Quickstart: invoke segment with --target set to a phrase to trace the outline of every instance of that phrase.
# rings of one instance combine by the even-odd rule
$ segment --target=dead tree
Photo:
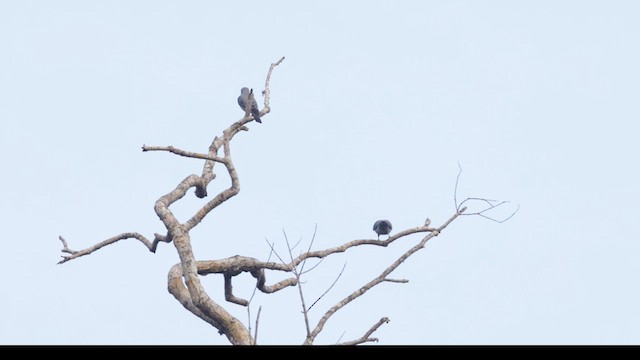
[[[172,190],[158,199],[153,208],[167,231],[163,234],[155,233],[152,240],[136,232],[122,233],[79,251],[72,251],[63,237],[59,237],[63,245],[61,264],[90,254],[104,247],[126,239],[137,239],[155,254],[159,243],[173,243],[178,253],[180,262],[170,268],[168,276],[168,291],[189,311],[214,327],[234,345],[256,345],[258,315],[254,334],[237,318],[231,315],[222,305],[211,299],[201,284],[200,277],[212,274],[223,275],[225,301],[247,307],[250,301],[234,296],[232,282],[235,276],[246,272],[256,279],[256,289],[268,295],[291,286],[298,286],[306,328],[305,345],[311,345],[331,317],[338,311],[379,284],[385,282],[407,282],[407,280],[389,278],[390,274],[409,257],[424,247],[429,240],[439,235],[452,222],[465,213],[465,203],[472,201],[481,201],[487,205],[484,209],[472,214],[485,216],[485,212],[502,204],[479,198],[469,198],[458,204],[456,199],[456,208],[451,217],[438,227],[431,227],[429,218],[422,225],[397,232],[385,240],[371,239],[353,240],[338,246],[322,250],[311,251],[312,240],[308,250],[296,257],[292,255],[288,241],[289,261],[285,261],[276,254],[280,261],[262,261],[252,257],[238,256],[217,260],[197,260],[192,250],[190,231],[205,219],[213,210],[239,193],[239,179],[231,156],[231,142],[238,133],[249,130],[245,125],[254,120],[248,105],[244,117],[233,123],[212,141],[207,153],[197,153],[183,150],[170,146],[142,146],[142,151],[165,151],[181,156],[205,160],[201,175],[190,174]],[[420,233],[420,239],[376,277],[351,293],[327,310],[317,323],[312,326],[308,316],[309,307],[305,304],[300,278],[307,259],[322,259],[331,255],[345,252],[359,246],[392,246],[398,239]],[[189,189],[194,188],[196,197],[203,199],[208,196],[207,187],[216,177],[213,171],[216,164],[223,166],[231,180],[231,186],[215,195],[184,223],[179,222],[171,210],[171,205],[186,196]],[[271,64],[266,77],[264,93],[264,108],[259,112],[262,118],[270,112],[270,81],[273,70],[282,63],[284,57]],[[378,320],[362,337],[340,344],[351,345],[378,341],[370,336],[382,325],[390,321],[384,317]],[[271,271],[290,273],[291,277],[273,284],[267,284],[267,273]],[[251,104],[254,95],[252,91],[247,103]]]

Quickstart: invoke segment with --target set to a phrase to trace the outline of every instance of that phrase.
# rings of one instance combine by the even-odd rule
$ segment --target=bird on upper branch
[[[248,88],[244,86],[241,90],[241,95],[237,98],[238,103],[242,110],[246,113],[248,100],[251,92],[253,91]],[[252,98],[251,109],[250,107],[249,112],[254,118],[258,123],[261,123],[260,115],[257,103],[255,99],[256,98]]]

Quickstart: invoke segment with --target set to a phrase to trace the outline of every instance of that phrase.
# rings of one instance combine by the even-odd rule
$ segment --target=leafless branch
[[[377,277],[366,284],[343,299],[331,308],[324,314],[310,334],[303,343],[306,345],[311,345],[317,336],[322,330],[325,324],[333,314],[354,300],[361,296],[375,286],[385,281],[388,275],[404,262],[408,257],[424,247],[427,241],[436,236],[453,221],[459,216],[460,216],[465,209],[463,208],[451,217],[442,225],[437,229],[433,230],[428,234],[416,245],[411,248],[387,268]]]
[[[410,281],[406,279],[391,279],[387,278],[382,281],[388,282],[399,283],[407,283]]]
[[[81,251],[70,250],[65,240],[61,237],[64,252],[72,255],[63,257],[62,263],[91,253],[103,247],[127,238],[136,238],[154,252],[158,242],[173,242],[181,262],[169,271],[168,286],[169,292],[186,308],[194,314],[215,327],[228,338],[232,344],[253,344],[250,332],[235,318],[208,296],[201,284],[199,276],[209,273],[221,273],[225,278],[225,296],[228,300],[242,305],[248,301],[232,296],[232,277],[242,272],[248,272],[257,279],[257,285],[260,290],[266,292],[274,292],[297,283],[296,279],[289,278],[270,286],[265,285],[264,267],[256,267],[256,260],[243,258],[208,262],[197,262],[193,253],[189,231],[201,222],[208,213],[238,193],[240,189],[238,176],[231,157],[230,142],[238,132],[248,130],[246,124],[252,120],[245,117],[233,123],[211,142],[207,155],[178,149],[172,146],[151,146],[143,145],[142,151],[167,151],[178,155],[205,160],[201,177],[193,174],[186,177],[172,190],[158,199],[154,206],[155,212],[167,230],[166,236],[157,234],[152,242],[137,233],[124,233],[104,241]],[[224,165],[231,179],[231,186],[219,193],[199,210],[183,225],[170,210],[171,205],[184,197],[190,188],[195,188],[195,193],[198,198],[207,197],[207,185],[216,177],[213,171],[216,162]],[[265,92],[268,99],[270,93],[268,87],[273,69],[284,59],[272,64],[267,75]],[[268,107],[262,111],[264,115],[270,111]],[[223,148],[223,157],[217,154]]]
[[[263,93],[265,97],[264,104],[264,109],[265,113],[269,112],[270,110],[270,81],[272,72],[276,66],[280,65],[285,58],[284,56],[276,62],[271,64],[265,81],[265,89]],[[262,117],[262,112],[261,115]]]
[[[310,268],[304,271],[300,272],[301,275],[303,275],[314,270],[317,267],[323,262],[324,258],[320,258],[318,262]]]
[[[360,240],[354,240],[338,246],[318,251],[313,251],[304,253],[297,257],[291,262],[287,264],[281,264],[271,263],[265,264],[265,269],[285,271],[289,271],[306,259],[311,258],[323,258],[336,253],[342,253],[355,246],[368,245],[372,245],[386,247],[395,241],[403,237],[416,233],[437,231],[438,230],[427,226],[421,226],[415,228],[409,229],[399,232],[385,240],[366,239]],[[460,212],[461,214],[464,210],[462,208]]]
[[[272,293],[287,287],[297,285],[297,280],[293,278],[286,279],[270,286],[265,285],[266,277],[264,273],[265,265],[271,263],[265,263],[254,258],[241,256],[234,256],[229,258],[218,260],[209,260],[195,261],[198,275],[219,274],[228,274],[232,276],[238,275],[242,272],[247,272],[257,279],[257,285],[258,289],[265,293]]]
[[[277,269],[276,268],[264,267],[266,268],[274,270],[280,270],[289,272],[292,271],[292,268],[288,267],[287,263],[280,257],[273,246],[273,244],[269,243],[268,239],[265,238],[265,240],[269,246],[271,250],[276,256],[280,261],[282,265],[269,262],[268,264],[272,264],[276,265]]]
[[[307,251],[307,253],[311,251],[312,246],[315,240],[317,232],[317,222],[314,227],[314,231],[310,242]],[[306,258],[302,263],[300,270],[301,275],[303,272],[304,274],[304,269],[306,262]]]
[[[233,295],[232,286],[232,274],[228,273],[224,273],[224,278],[225,300],[242,306],[248,306],[249,302],[247,300],[239,298]]]
[[[251,303],[255,295],[257,290],[258,290],[258,285],[259,287],[260,280],[258,280],[255,287],[254,286],[253,291],[251,296],[249,299],[249,303]],[[267,262],[269,262],[273,253],[273,249],[271,249],[267,258]]]
[[[154,205],[154,210],[166,229],[166,234],[154,234],[153,242],[136,232],[120,234],[80,251],[71,250],[63,236],[58,237],[63,245],[62,252],[70,255],[63,257],[59,264],[84,256],[123,239],[134,238],[143,243],[151,252],[155,252],[159,242],[173,243],[181,261],[171,268],[168,275],[168,291],[190,312],[213,326],[233,344],[256,344],[261,307],[259,307],[255,321],[255,331],[252,338],[250,303],[258,289],[267,294],[297,285],[307,332],[304,344],[312,344],[333,314],[377,285],[383,282],[405,283],[409,280],[388,278],[389,274],[410,256],[425,246],[427,241],[436,236],[467,209],[463,206],[466,202],[482,201],[487,208],[472,214],[488,218],[486,212],[503,204],[486,199],[469,198],[458,205],[457,190],[461,169],[456,180],[454,198],[456,213],[438,228],[431,228],[429,218],[422,226],[398,232],[384,240],[369,239],[353,240],[340,245],[322,250],[312,251],[317,232],[317,223],[307,250],[294,257],[293,253],[300,241],[292,247],[283,229],[290,260],[286,263],[274,249],[274,245],[267,241],[271,250],[266,262],[243,256],[235,256],[218,260],[196,260],[191,244],[190,231],[201,222],[213,210],[240,192],[239,177],[231,155],[231,142],[238,133],[249,130],[248,125],[252,120],[249,111],[256,94],[251,88],[244,117],[232,123],[212,140],[207,153],[190,152],[171,146],[142,146],[142,151],[163,151],[186,157],[204,160],[201,175],[192,174],[184,178],[175,188],[159,198]],[[307,309],[302,287],[301,275],[314,269],[328,256],[346,251],[355,247],[367,245],[386,247],[402,238],[417,233],[427,233],[418,244],[412,247],[390,265],[378,276],[344,298],[325,312],[315,327],[311,328],[308,311],[332,289],[341,277],[346,267],[346,262],[337,277],[324,293]],[[216,164],[222,164],[230,178],[231,184],[204,203],[186,222],[181,223],[172,211],[171,206],[186,195],[191,188],[195,188],[195,196],[202,199],[208,196],[207,187],[216,177],[214,171]],[[226,301],[247,307],[248,329],[207,294],[201,283],[201,276],[216,274],[224,276],[224,292]],[[249,301],[233,295],[233,278],[246,271],[257,280]],[[270,112],[270,82],[273,69],[283,61],[283,57],[270,65],[265,82],[264,107],[259,115],[264,116]],[[340,345],[353,345],[376,341],[371,335],[383,324],[390,321],[383,317],[360,338]],[[294,275],[271,285],[267,285],[266,270],[287,272]],[[312,258],[319,261],[309,269],[305,269],[307,261]],[[272,253],[279,259],[280,263],[271,260]]]
[[[375,324],[360,338],[352,341],[337,344],[340,345],[356,345],[368,342],[378,342],[378,338],[372,338],[368,337],[371,336],[378,328],[384,324],[389,322],[390,321],[387,317],[383,317]]]
[[[311,304],[307,310],[311,310],[312,307],[323,297],[330,291],[337,282],[342,275],[346,266],[346,262],[345,262],[340,272],[336,278],[326,291],[322,294]]]
[[[151,252],[155,252],[159,239],[157,238],[152,241],[150,241],[141,234],[134,232],[130,232],[117,235],[92,246],[79,251],[74,251],[68,248],[67,242],[65,240],[61,235],[59,238],[63,244],[63,248],[61,251],[72,255],[68,256],[61,256],[62,260],[57,263],[62,264],[66,262],[92,253],[108,245],[110,245],[118,241],[126,239],[135,238],[144,244]]]
[[[457,193],[459,182],[459,180],[462,170],[460,163],[458,162],[459,171],[456,177],[456,180],[454,190],[454,203],[456,210],[460,208],[459,207],[457,200]]]
[[[258,334],[259,320],[261,312],[261,307],[260,305],[256,318],[255,327],[254,340],[253,345],[255,345],[257,344]]]
[[[292,246],[291,246],[290,250],[292,250],[289,252],[293,252],[302,241],[303,239],[301,236],[298,241]]]
[[[502,223],[508,220],[515,215],[518,211],[520,206],[518,204],[516,209],[507,217],[501,220],[500,220],[484,215],[484,213],[494,209],[504,204],[509,203],[508,201],[501,201],[488,199],[486,198],[470,197],[464,200],[458,205],[457,194],[459,180],[462,170],[460,163],[458,163],[459,171],[456,177],[454,192],[454,202],[456,210],[460,210],[465,203],[474,201],[484,203],[487,207],[479,211],[475,212],[471,212],[463,214],[464,215],[469,216],[473,215],[482,217],[495,222]]]
[[[308,315],[308,310],[305,303],[304,296],[302,288],[302,283],[300,280],[300,274],[298,271],[296,265],[291,269],[296,278],[299,292],[299,296],[301,301],[302,311],[305,323],[306,332],[308,337],[310,333],[310,327]],[[283,228],[284,239],[285,238],[291,261],[293,260],[292,250],[287,237],[286,233]]]
[[[142,152],[155,151],[165,151],[173,153],[181,156],[199,159],[210,160],[221,163],[225,163],[225,159],[210,155],[192,152],[187,151],[176,148],[172,146],[152,146],[142,145]]]

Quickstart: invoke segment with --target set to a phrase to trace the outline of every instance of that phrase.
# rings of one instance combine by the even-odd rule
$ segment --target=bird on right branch
[[[379,220],[375,222],[373,226],[373,230],[378,234],[378,240],[380,239],[380,235],[389,235],[392,229],[392,224],[387,220]]]
[[[246,108],[249,98],[251,91],[248,87],[243,87],[241,90],[241,95],[237,98],[238,103],[242,110],[246,112]],[[253,115],[254,119],[259,123],[261,123],[260,115],[257,103],[254,97],[252,100],[251,107],[249,112]]]

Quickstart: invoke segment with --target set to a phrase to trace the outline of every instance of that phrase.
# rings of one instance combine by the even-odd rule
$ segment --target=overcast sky
[[[228,344],[227,339],[181,306],[167,291],[167,272],[178,260],[173,244],[162,244],[154,255],[135,239],[121,242],[60,266],[61,234],[76,251],[123,232],[136,231],[149,237],[166,231],[153,210],[154,202],[191,173],[201,173],[202,161],[164,153],[142,153],[141,145],[172,145],[188,151],[205,152],[215,136],[243,115],[235,100],[244,85],[260,93],[270,64],[285,56],[271,80],[271,112],[233,140],[233,154],[242,190],[191,232],[195,257],[206,261],[241,254],[267,260],[270,240],[281,256],[287,255],[283,229],[290,241],[307,246],[317,224],[314,250],[375,236],[371,228],[376,219],[390,219],[394,232],[422,225],[428,216],[436,227],[455,213],[454,190],[459,163],[462,168],[457,198],[478,197],[511,201],[494,215],[499,219],[520,206],[516,216],[501,224],[476,216],[461,217],[398,268],[392,277],[409,279],[409,284],[383,283],[335,314],[315,343],[329,344],[358,338],[384,315],[392,320],[373,335],[385,344],[637,344],[640,338],[638,209],[639,189],[640,2],[630,1],[365,1],[246,1],[221,3],[206,1],[0,1],[0,154],[2,165],[0,215],[3,238],[0,344]],[[377,275],[422,237],[414,234],[385,249],[360,249],[325,260],[305,278],[304,293],[310,303],[326,291],[347,263],[339,282],[310,310],[312,325],[336,302]],[[250,307],[252,323],[260,305],[259,344],[301,344],[305,335],[297,289],[290,288],[273,295],[256,294]],[[202,279],[211,296],[247,325],[247,309],[224,301],[221,276],[211,275]],[[180,220],[187,220],[204,202],[192,192],[173,208]],[[253,280],[245,273],[233,284],[237,296],[251,297]],[[208,193],[228,187],[228,177],[220,170]],[[283,278],[278,274],[269,274],[268,282]]]

